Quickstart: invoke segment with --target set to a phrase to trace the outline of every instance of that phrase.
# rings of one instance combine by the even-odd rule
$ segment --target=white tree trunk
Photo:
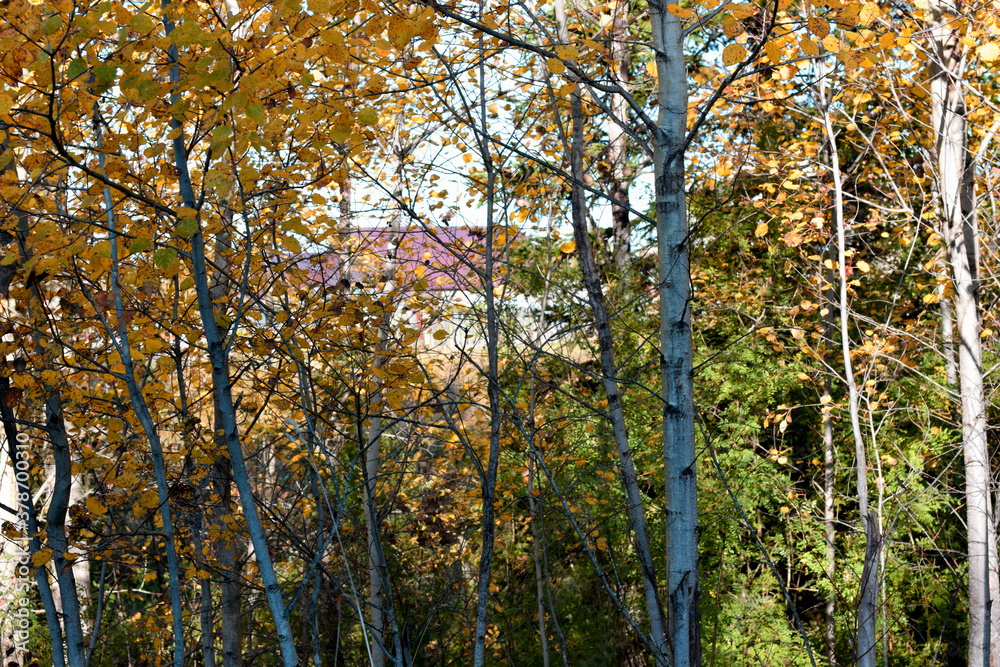
[[[823,416],[824,482],[824,518],[826,549],[827,576],[833,589],[825,604],[825,639],[827,651],[827,659],[830,667],[836,667],[836,599],[837,595],[834,578],[836,571],[836,509],[835,505],[836,479],[831,386],[830,379],[824,379],[822,404]],[[835,330],[833,311],[835,300],[832,287],[833,283],[832,276],[827,275],[825,280],[831,287],[825,294],[824,336],[827,349],[826,358],[831,356]]]
[[[851,351],[849,293],[847,277],[846,229],[843,184],[835,133],[830,113],[825,80],[825,63],[821,59],[817,64],[817,79],[816,94],[828,147],[827,155],[833,183],[834,225],[836,234],[837,268],[839,287],[838,301],[840,321],[840,343],[844,369],[844,378],[847,388],[851,428],[855,447],[857,491],[862,529],[866,537],[865,558],[856,611],[856,629],[855,662],[860,667],[875,667],[877,660],[877,619],[879,584],[879,568],[881,549],[881,535],[875,512],[869,512],[867,456],[860,423],[859,408],[859,393],[855,381]]]
[[[368,543],[370,631],[372,636],[371,663],[373,667],[382,667],[386,664],[385,637],[385,620],[388,568],[381,542],[378,518],[377,491],[380,462],[380,448],[383,431],[384,397],[380,381],[376,378],[378,389],[371,398],[374,411],[370,424],[365,453],[364,502]],[[386,283],[385,293],[392,294],[398,268],[398,257],[402,217],[399,207],[403,194],[403,170],[406,159],[406,150],[402,143],[402,127],[405,116],[397,113],[391,147],[393,165],[391,171],[394,178],[392,196],[395,208],[390,219],[383,272]],[[379,353],[373,363],[379,370],[387,360],[387,353],[391,347],[392,319],[397,303],[391,301],[384,305],[380,327]]]
[[[688,111],[687,72],[683,48],[683,32],[680,20],[666,9],[666,3],[658,0],[649,4],[653,45],[656,56],[657,81],[656,98],[658,111],[657,130],[654,142],[655,190],[659,266],[660,332],[663,409],[663,444],[666,485],[668,631],[674,667],[700,665],[697,484],[693,396],[693,360],[690,312],[689,232],[684,185],[684,149]]]
[[[977,280],[978,234],[973,185],[974,161],[969,150],[965,98],[962,82],[964,62],[958,29],[946,15],[955,11],[951,4],[937,0],[929,5],[934,18],[931,28],[933,77],[931,81],[932,120],[937,156],[937,184],[941,199],[941,235],[945,240],[954,288],[954,306],[958,353],[958,375],[961,404],[966,487],[969,595],[969,632],[968,663],[970,667],[997,667],[1000,663],[1000,614],[993,612],[993,603],[1000,595],[997,572],[996,528],[992,509],[990,459],[987,445]]]
[[[609,100],[610,115],[606,116],[607,151],[608,161],[610,165],[608,182],[610,193],[614,200],[612,204],[614,259],[617,269],[624,274],[629,268],[631,261],[629,195],[630,176],[628,172],[628,138],[622,127],[628,117],[628,105],[624,95],[612,93]],[[629,83],[629,66],[627,36],[629,19],[628,4],[625,0],[619,0],[613,7],[612,21],[608,28],[610,32],[611,80],[625,90]]]

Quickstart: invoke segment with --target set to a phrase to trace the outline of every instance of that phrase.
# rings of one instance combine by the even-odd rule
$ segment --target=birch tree
[[[945,2],[930,2],[929,9],[931,17],[929,47],[931,70],[931,130],[935,141],[937,190],[941,199],[940,234],[945,243],[954,291],[955,343],[958,348],[958,382],[961,399],[962,441],[965,469],[966,523],[968,538],[969,641],[968,660],[970,667],[994,667],[1000,663],[1000,615],[994,611],[994,601],[1000,599],[997,566],[996,524],[993,505],[990,456],[988,448],[979,304],[979,237],[975,190],[975,158],[969,147],[965,79],[968,57],[967,45],[963,45],[958,6]]]

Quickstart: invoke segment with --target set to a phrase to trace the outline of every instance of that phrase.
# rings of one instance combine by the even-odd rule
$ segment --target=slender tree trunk
[[[543,667],[549,667],[548,637],[546,627],[544,595],[546,581],[542,561],[539,525],[540,521],[538,503],[535,498],[534,478],[535,472],[534,468],[535,456],[529,450],[527,470],[527,490],[532,537],[533,556],[535,575],[540,645]],[[535,422],[536,399],[535,384],[535,368],[533,363],[528,372],[530,373],[529,388],[528,426],[537,443],[537,432]],[[538,345],[545,329],[548,289],[547,279],[540,309],[540,320],[533,343]],[[547,266],[551,267],[551,239],[547,245],[548,253]]]
[[[628,171],[628,138],[622,128],[628,117],[628,105],[623,95],[615,93],[610,96],[609,105],[611,116],[606,119],[606,132],[608,140],[609,184],[613,199],[612,206],[614,258],[617,269],[624,275],[631,263],[629,196],[630,175]],[[613,9],[612,21],[610,25],[610,55],[612,63],[610,71],[612,82],[626,90],[629,84],[629,63],[627,41],[629,15],[627,0],[618,0]]]
[[[876,630],[881,539],[876,513],[869,510],[867,455],[860,424],[859,395],[854,375],[851,353],[849,295],[846,268],[846,224],[844,213],[842,177],[835,134],[830,116],[824,77],[825,69],[823,61],[817,62],[819,84],[816,88],[819,106],[828,145],[828,157],[833,182],[834,208],[834,221],[837,243],[837,266],[839,282],[840,339],[845,381],[847,386],[851,426],[855,448],[857,475],[857,488],[862,528],[866,537],[864,572],[860,585],[856,618],[856,636],[855,659],[858,667],[874,667],[877,663]]]
[[[185,650],[183,612],[180,590],[180,566],[175,540],[166,474],[166,467],[160,438],[152,415],[149,411],[145,397],[135,378],[135,373],[121,287],[119,279],[119,261],[117,224],[110,187],[104,187],[104,198],[111,250],[112,289],[118,332],[107,332],[118,339],[117,345],[125,370],[125,379],[132,409],[139,421],[149,443],[152,456],[163,536],[167,557],[173,631],[174,667],[183,667]],[[105,156],[101,152],[99,159],[102,171],[104,170]],[[100,145],[100,132],[97,139]]]
[[[975,165],[968,144],[965,95],[962,83],[964,59],[959,30],[948,14],[954,11],[952,5],[936,0],[931,5],[932,76],[931,85],[932,119],[937,157],[937,178],[941,201],[941,236],[945,240],[954,288],[954,304],[958,350],[958,375],[961,403],[967,516],[969,598],[969,632],[968,663],[970,667],[997,667],[1000,663],[1000,615],[993,608],[993,601],[1000,597],[997,572],[996,526],[992,508],[990,458],[987,441],[978,295],[978,233],[973,180]]]
[[[949,387],[956,387],[958,383],[957,366],[954,345],[954,319],[952,297],[946,292],[944,284],[940,290],[939,305],[941,316],[941,329],[943,353],[945,358],[946,381]],[[942,274],[947,275],[947,261],[942,257],[938,264]]]
[[[197,230],[190,240],[194,283],[199,313],[205,337],[214,395],[222,425],[221,432],[224,438],[234,481],[237,488],[256,562],[272,617],[284,667],[295,667],[299,664],[288,614],[268,546],[267,536],[258,511],[245,461],[232,393],[226,337],[217,324],[215,309],[211,299],[204,237],[199,213],[196,218]],[[196,211],[198,206],[188,167],[187,151],[181,119],[175,115],[171,120],[171,128],[176,137],[171,141],[182,205]],[[169,60],[173,63],[170,73],[171,84],[180,80],[177,45],[171,45],[168,49]],[[164,23],[168,36],[173,29],[173,22],[165,16]],[[172,93],[170,102],[177,103],[177,93]]]
[[[31,568],[44,609],[54,667],[64,667],[66,663],[66,654],[64,650],[64,636],[60,618],[61,605],[57,604],[58,588],[51,587],[46,566]],[[0,374],[0,416],[7,445],[8,460],[16,463],[19,458],[31,466],[27,459],[30,451],[30,438],[20,438],[13,407],[10,400],[11,384],[9,376]],[[18,528],[26,534],[29,557],[39,552],[42,548],[36,510],[34,506],[29,479],[17,479],[17,509],[24,513],[23,524],[19,515]],[[1,234],[5,243],[14,242],[19,250],[19,263],[23,264],[27,259],[25,240],[28,230],[28,216],[23,210],[15,206],[8,213],[17,219],[17,235]],[[0,272],[3,279],[0,291],[6,299],[9,295],[9,287],[14,269],[13,265]],[[6,151],[11,149],[8,125],[0,122],[0,129],[3,133],[1,149]],[[16,161],[10,160],[3,171],[14,171],[18,169]]]
[[[653,47],[656,54],[658,119],[654,142],[655,192],[659,267],[660,333],[663,410],[663,443],[666,486],[665,503],[667,515],[667,585],[669,625],[668,634],[672,644],[674,667],[694,667],[700,664],[697,484],[696,479],[697,462],[694,431],[693,376],[690,299],[689,235],[684,184],[684,146],[688,111],[687,72],[684,54],[682,25],[661,0],[657,0],[649,5]]]
[[[560,637],[559,648],[564,664],[568,665],[565,642],[560,629],[556,609],[552,599],[550,582],[548,574],[544,519],[535,495],[536,454],[532,451],[528,451],[528,482],[527,486],[532,534],[540,640],[544,667],[548,667],[549,663],[547,628],[545,614],[547,597],[554,628]],[[539,309],[540,315],[533,341],[534,348],[540,345],[547,327],[547,316],[550,281],[553,267],[552,252],[551,217],[550,226],[546,244],[546,269],[545,284]],[[534,360],[529,369],[529,384],[528,427],[536,443],[538,432],[535,419],[537,403],[535,369]]]
[[[73,561],[73,570],[76,583],[81,615],[81,627],[85,636],[89,635],[91,630],[90,614],[91,610],[91,585],[90,560],[85,551],[74,545],[71,550],[75,557]],[[71,486],[70,495],[70,506],[78,505],[85,502],[86,494],[83,475],[74,475]]]
[[[202,538],[207,515],[204,508],[211,504],[209,489],[210,477],[206,474],[200,474],[195,484],[196,490],[195,501],[198,506],[195,510],[196,519],[191,527],[195,566],[199,571],[198,581],[201,602],[200,623],[202,636],[202,653],[205,667],[215,667],[215,638],[213,612],[214,608],[211,581],[208,577],[208,566],[206,561],[207,551]],[[180,415],[182,427],[182,441],[190,447],[194,445],[195,434],[198,424],[190,415],[188,404],[180,337],[175,337],[172,351],[176,370],[176,389],[180,402]],[[175,321],[179,319],[179,283],[176,275],[174,279],[175,293],[173,308]],[[190,479],[195,464],[188,458],[188,465],[183,474]],[[102,565],[102,579],[104,575],[104,565]]]
[[[658,664],[666,665],[669,653],[664,615],[659,595],[652,550],[625,421],[614,355],[614,345],[609,316],[588,231],[585,213],[586,203],[583,188],[583,118],[582,99],[576,88],[571,95],[572,113],[572,135],[571,164],[573,181],[572,188],[572,219],[575,243],[583,280],[593,312],[598,335],[602,381],[608,403],[607,414],[611,422],[613,438],[618,452],[621,476],[626,498],[628,516],[640,565],[647,610],[650,621],[650,638],[658,653],[654,658]]]
[[[54,667],[64,667],[66,663],[63,642],[63,633],[59,618],[59,613],[45,567],[31,568],[45,614]],[[5,399],[10,388],[10,380],[6,377],[0,377],[0,419],[3,423],[3,433],[6,440],[8,460],[28,462],[30,447],[29,439],[24,437],[20,438],[13,410]],[[18,480],[18,508],[23,514],[23,524],[18,528],[24,532],[29,557],[39,552],[42,547],[41,540],[37,536],[40,532],[29,482],[25,480]]]
[[[479,34],[479,112],[482,130],[478,141],[480,154],[486,174],[486,232],[483,283],[487,323],[486,337],[487,349],[487,390],[490,415],[489,449],[486,470],[480,472],[483,509],[481,532],[483,542],[479,565],[478,580],[477,610],[473,658],[475,667],[482,667],[485,662],[486,640],[495,538],[495,501],[500,450],[500,433],[501,419],[499,377],[499,318],[495,296],[495,256],[494,243],[496,235],[495,220],[496,168],[493,162],[489,136],[485,82],[486,75],[484,62],[486,55],[484,36]],[[480,16],[484,10],[484,1],[480,0]]]
[[[529,454],[527,488],[531,526],[535,575],[540,646],[543,667],[549,667],[549,661],[548,642],[545,619],[544,586],[543,570],[541,561],[537,503],[534,496],[533,480],[534,474],[534,457]],[[534,401],[533,395],[530,401]]]
[[[202,638],[202,652],[204,667],[215,667],[214,633],[213,620],[213,603],[210,579],[199,577],[200,601],[200,615],[199,619]],[[197,509],[199,518],[192,527],[192,537],[195,554],[195,566],[200,570],[205,569],[202,534],[203,520],[203,513]]]
[[[369,603],[370,613],[369,628],[372,635],[372,667],[383,667],[386,661],[384,615],[385,605],[385,593],[384,576],[388,572],[382,549],[378,515],[377,496],[382,428],[383,395],[380,390],[372,398],[377,413],[372,417],[365,457],[364,499],[368,550],[369,578]],[[399,216],[394,213],[386,251],[389,255],[386,274],[387,282],[394,279],[396,271],[396,254],[399,242]],[[385,353],[389,347],[390,329],[394,304],[388,302],[385,307],[380,334],[379,354],[374,366],[379,369],[383,365]],[[396,170],[398,193],[401,193],[401,170],[402,160],[399,160],[400,169]]]
[[[53,552],[53,562],[61,600],[63,626],[66,642],[66,659],[69,667],[83,667],[86,657],[86,646],[83,635],[75,579],[71,565],[66,556],[70,551],[65,529],[72,479],[72,465],[70,448],[63,421],[61,397],[59,391],[51,390],[45,404],[46,428],[52,449],[55,468],[55,480],[46,519],[46,535]]]
[[[836,495],[835,454],[832,408],[831,381],[825,377],[823,384],[823,396],[821,400],[823,415],[824,483],[824,518],[826,549],[827,575],[832,590],[825,604],[825,636],[828,663],[832,667],[836,667],[837,662],[836,649],[836,586],[835,582],[836,564],[836,516],[835,499]],[[824,305],[826,312],[824,319],[824,342],[829,351],[834,344],[834,334],[835,328],[833,311],[836,300],[833,291],[833,275],[826,275],[825,280],[831,287],[826,291]],[[825,356],[828,360],[831,355],[828,351]]]
[[[220,635],[222,646],[222,667],[242,667],[242,632],[241,627],[242,605],[242,586],[239,573],[239,546],[236,532],[222,523],[223,518],[236,514],[232,496],[232,471],[229,458],[226,453],[224,436],[215,435],[216,456],[212,469],[213,492],[218,499],[214,505],[220,538],[214,545],[216,558],[220,569]],[[222,416],[216,405],[214,410],[213,425],[216,434],[222,426]]]
[[[384,430],[382,423],[385,411],[383,387],[376,377],[378,388],[371,400],[375,413],[371,419],[365,451],[364,503],[368,543],[370,628],[372,636],[371,657],[372,667],[382,667],[386,661],[385,638],[385,616],[387,611],[389,590],[388,569],[380,533],[377,499],[381,441]],[[398,206],[403,196],[403,172],[408,150],[402,145],[402,126],[405,120],[404,113],[397,113],[390,147],[393,157],[393,199],[395,208],[389,222],[385,264],[383,270],[388,295],[396,289],[394,284],[399,266],[398,257],[402,217]],[[374,362],[375,368],[381,369],[386,362],[392,343],[392,322],[396,303],[391,297],[386,295],[383,307],[378,353]],[[397,631],[394,636],[397,646],[396,656],[402,656],[402,638]],[[349,206],[341,215],[349,213]]]
[[[220,595],[220,607],[221,615],[220,630],[223,652],[223,667],[241,667],[243,658],[242,646],[243,638],[241,619],[242,611],[242,586],[240,574],[240,554],[244,546],[239,539],[241,535],[222,522],[224,517],[235,515],[235,507],[232,498],[232,466],[227,451],[223,414],[218,399],[213,396],[213,434],[216,456],[213,466],[213,484],[218,500],[215,505],[220,533],[223,538],[216,545],[216,554],[221,570]],[[222,226],[215,239],[214,263],[216,270],[209,282],[209,295],[212,303],[225,303],[232,298],[232,281],[229,276],[232,267],[229,261],[229,254],[232,249],[233,210],[229,201],[225,199],[221,216]],[[236,16],[239,11],[233,0],[226,0],[227,11],[230,17]],[[225,338],[228,334],[229,327],[218,325],[219,337]]]

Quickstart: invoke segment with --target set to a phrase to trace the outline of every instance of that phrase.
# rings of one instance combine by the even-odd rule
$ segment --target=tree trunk
[[[65,667],[65,655],[63,645],[63,634],[59,619],[59,613],[45,567],[30,567],[30,559],[28,565],[34,576],[37,589],[45,614],[54,667]],[[0,418],[3,424],[3,435],[6,441],[7,458],[16,464],[22,461],[29,466],[30,439],[18,431],[13,410],[5,399],[10,387],[10,380],[6,377],[0,377]],[[26,543],[28,555],[32,556],[42,549],[41,541],[37,536],[40,531],[29,482],[24,478],[17,480],[18,500],[17,509],[24,514],[18,517],[17,528],[25,537],[20,543]],[[18,641],[27,642],[27,634],[15,637]],[[23,574],[19,569],[19,579]],[[19,466],[15,465],[17,471]]]
[[[538,504],[535,499],[533,486],[534,468],[534,457],[529,453],[527,489],[531,527],[535,576],[540,647],[543,667],[549,667],[549,660],[548,643],[545,618],[544,589],[544,581],[540,550],[540,540],[538,522]],[[534,403],[534,395],[530,400]]]
[[[865,568],[860,586],[856,616],[856,635],[855,660],[858,667],[875,667],[877,662],[876,629],[881,538],[875,513],[869,511],[867,455],[861,429],[859,411],[859,395],[855,380],[851,353],[849,295],[846,268],[846,224],[844,213],[842,177],[835,134],[830,116],[824,77],[824,63],[820,60],[817,64],[819,84],[815,87],[828,147],[827,155],[833,182],[834,210],[839,288],[840,340],[845,382],[847,386],[851,427],[855,448],[857,475],[857,489],[861,522],[866,537]]]
[[[55,480],[46,519],[46,535],[53,554],[52,560],[55,570],[60,595],[63,626],[66,643],[66,659],[69,667],[84,667],[86,655],[86,646],[83,636],[75,579],[71,563],[66,557],[69,552],[69,543],[66,536],[65,525],[68,510],[72,477],[72,465],[70,448],[62,416],[62,406],[60,392],[52,390],[45,404],[46,428],[52,448],[55,470]]]
[[[931,5],[932,74],[931,87],[932,119],[937,157],[937,178],[941,201],[941,235],[945,241],[954,289],[954,304],[958,349],[958,376],[961,401],[968,539],[969,629],[968,663],[970,667],[997,667],[1000,663],[1000,614],[994,613],[992,604],[1000,595],[997,572],[996,528],[992,509],[990,459],[987,442],[978,296],[978,234],[973,181],[975,165],[968,143],[965,95],[961,80],[964,62],[958,29],[947,14],[954,9],[949,4],[936,0]]]
[[[227,455],[224,436],[218,435],[218,430],[223,427],[221,413],[216,404],[214,411],[213,428],[216,454],[212,470],[213,491],[218,500],[214,507],[216,514],[214,518],[218,525],[220,538],[215,545],[215,553],[220,569],[220,636],[222,644],[222,667],[242,667],[242,640],[241,619],[242,611],[241,584],[239,572],[239,546],[236,533],[222,522],[223,518],[235,514],[235,509],[232,497],[232,469]]]
[[[495,217],[496,168],[493,162],[488,130],[484,59],[486,55],[484,38],[480,33],[479,40],[480,59],[479,66],[479,111],[482,131],[477,143],[486,174],[486,231],[483,282],[487,323],[486,329],[487,357],[487,387],[490,421],[489,449],[486,470],[480,472],[483,509],[481,532],[483,542],[479,565],[476,626],[473,656],[475,667],[482,667],[485,662],[486,639],[495,537],[495,502],[500,449],[500,434],[501,420],[499,374],[499,316],[495,299],[495,257],[494,242],[496,235]],[[480,13],[484,12],[481,0]]]
[[[66,658],[63,643],[64,637],[59,615],[61,606],[56,603],[57,590],[51,587],[46,566],[31,568],[44,609],[54,667],[64,667]],[[19,433],[13,408],[8,399],[11,388],[10,377],[0,374],[0,416],[2,420],[8,460],[15,464],[22,460],[28,467],[25,472],[30,470],[31,464],[28,460],[30,449],[30,438],[25,434]],[[18,530],[26,536],[28,556],[32,556],[41,550],[40,530],[34,505],[29,476],[22,479],[16,479],[18,504],[14,505],[23,515],[18,514],[17,521]],[[5,233],[1,235],[6,243],[15,242],[20,251],[19,263],[26,261],[25,239],[28,224],[27,213],[15,206],[8,212],[18,220],[16,236]],[[15,264],[0,273],[0,293],[7,298]],[[1,149],[6,151],[11,149],[7,124],[0,123],[0,129],[3,133]],[[3,171],[13,171],[19,168],[15,160],[10,160]]]
[[[943,284],[940,290],[939,306],[941,315],[941,324],[942,346],[945,359],[945,367],[946,381],[949,387],[956,387],[958,383],[957,366],[954,345],[954,319],[951,295],[947,293]],[[942,274],[947,275],[947,262],[942,259],[939,263]]]
[[[173,632],[174,667],[183,667],[185,650],[183,612],[180,588],[180,566],[176,545],[166,476],[167,472],[160,437],[143,393],[136,380],[128,329],[124,314],[124,303],[119,277],[119,260],[117,228],[113,200],[110,187],[104,187],[104,198],[111,250],[112,289],[118,329],[115,333],[109,329],[107,333],[112,340],[117,336],[117,344],[125,370],[125,380],[133,413],[137,418],[149,443],[152,456],[162,530],[168,565]],[[102,152],[98,158],[103,173],[105,166],[105,156]],[[100,147],[100,120],[97,116],[98,142]],[[87,587],[89,591],[89,569],[87,575]]]
[[[583,280],[590,302],[598,335],[602,381],[608,403],[607,414],[611,422],[613,438],[618,452],[621,478],[626,498],[628,516],[642,575],[646,606],[650,621],[650,638],[658,654],[653,657],[660,664],[667,664],[669,653],[664,616],[659,594],[652,551],[632,453],[629,442],[618,383],[614,352],[614,345],[609,316],[588,231],[585,212],[586,203],[583,188],[583,113],[581,96],[577,87],[571,95],[572,113],[572,146],[571,150],[572,186],[572,219],[575,243]]]
[[[76,583],[81,615],[81,627],[85,636],[90,635],[91,629],[90,615],[91,611],[91,584],[90,561],[84,550],[72,545],[71,550],[75,557],[72,567]],[[73,475],[70,493],[70,507],[84,503],[87,495],[84,485],[84,475]]]
[[[698,521],[693,394],[693,360],[690,313],[689,233],[684,185],[684,147],[688,106],[686,65],[684,56],[682,26],[679,19],[667,10],[666,3],[658,1],[649,5],[653,47],[656,54],[658,119],[654,143],[655,192],[659,268],[658,273],[663,414],[663,445],[666,486],[665,503],[667,515],[667,585],[669,626],[668,635],[672,643],[674,667],[694,667],[700,664],[698,542]]]
[[[835,499],[836,495],[835,450],[833,428],[831,382],[827,377],[823,383],[823,396],[821,400],[823,419],[824,479],[824,518],[826,549],[827,577],[832,590],[825,604],[825,638],[829,667],[836,667],[836,599],[837,595],[835,579],[836,567],[836,516]],[[824,343],[828,351],[824,355],[828,364],[834,342],[834,320],[833,309],[835,305],[832,274],[824,277],[831,288],[826,291],[824,302],[826,313],[824,317]]]
[[[198,231],[190,238],[192,270],[199,314],[203,329],[210,364],[213,393],[222,423],[222,432],[251,543],[273,621],[284,667],[296,667],[299,663],[289,620],[288,609],[284,601],[268,546],[267,536],[258,511],[245,461],[230,380],[228,352],[224,333],[220,331],[211,297],[204,238],[199,213],[195,219]],[[171,143],[181,202],[186,207],[197,211],[198,201],[192,185],[182,122],[180,116],[173,116],[170,121],[174,138]],[[172,44],[167,51],[171,63],[170,80],[174,85],[180,78],[177,46]],[[165,15],[164,23],[168,37],[173,29],[173,21]],[[171,104],[177,103],[178,94],[171,93]]]
[[[372,635],[371,655],[372,667],[382,667],[386,661],[385,638],[385,618],[389,603],[388,568],[381,539],[378,515],[377,496],[381,441],[384,430],[383,421],[385,408],[381,382],[376,378],[378,388],[370,400],[374,410],[365,447],[364,502],[368,544],[370,628]],[[377,357],[374,361],[375,368],[381,369],[386,362],[392,343],[392,323],[396,302],[390,295],[395,289],[394,283],[398,270],[398,256],[402,218],[399,206],[403,195],[403,170],[408,152],[402,143],[402,127],[405,117],[402,112],[396,116],[390,148],[395,164],[392,170],[394,179],[392,196],[394,209],[390,219],[383,272],[386,285]],[[397,656],[402,656],[401,637],[396,632]],[[349,214],[349,206],[342,214]],[[346,191],[350,192],[349,182]]]
[[[609,165],[609,186],[613,199],[612,206],[614,259],[617,269],[624,275],[631,263],[629,195],[630,176],[628,172],[628,138],[622,128],[628,117],[628,104],[623,94],[610,94],[609,107],[610,115],[606,120],[606,129],[608,144],[607,153]],[[629,63],[627,46],[628,4],[625,0],[620,0],[614,5],[610,33],[610,54],[612,65],[610,72],[612,82],[626,90],[629,83]]]

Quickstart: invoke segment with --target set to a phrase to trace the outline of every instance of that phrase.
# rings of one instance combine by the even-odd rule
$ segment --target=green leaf
[[[81,58],[76,58],[69,65],[66,72],[66,77],[69,79],[74,79],[78,77],[87,70],[87,64],[85,60]]]
[[[152,19],[145,14],[137,14],[129,20],[129,26],[139,34],[147,34],[154,29],[155,25]]]
[[[185,218],[180,220],[176,228],[177,235],[185,239],[194,236],[198,230],[198,224],[196,218]]]
[[[265,111],[261,105],[257,104],[251,104],[246,109],[246,113],[248,117],[260,126],[264,126],[267,121],[267,117]]]
[[[164,248],[154,252],[153,257],[154,265],[163,270],[168,270],[176,264],[178,258],[176,250],[172,248]]]
[[[333,143],[337,144],[345,142],[350,137],[352,128],[350,125],[344,124],[338,124],[333,126],[329,134],[329,140]]]
[[[111,257],[111,245],[109,241],[103,240],[94,245],[92,252],[93,256],[106,259]]]
[[[95,94],[100,94],[104,92],[114,84],[117,74],[117,67],[112,64],[102,64],[93,68],[95,80],[93,90]]]
[[[63,24],[62,19],[59,15],[54,15],[44,20],[43,24],[46,35],[52,35],[59,31]]]
[[[357,111],[356,118],[357,122],[362,125],[374,125],[378,123],[378,113],[373,107],[366,107]]]
[[[225,125],[221,125],[214,128],[212,132],[211,143],[211,151],[215,156],[222,154],[232,141],[233,129]]]
[[[129,247],[129,252],[133,254],[146,251],[152,247],[152,243],[150,239],[141,237],[132,241]]]

